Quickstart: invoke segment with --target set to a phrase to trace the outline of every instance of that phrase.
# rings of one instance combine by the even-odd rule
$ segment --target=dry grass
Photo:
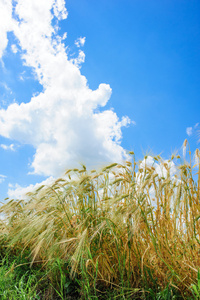
[[[92,171],[88,173],[84,165],[81,170],[68,170],[64,177],[57,180],[49,187],[44,186],[29,195],[29,200],[12,200],[1,206],[0,210],[6,217],[0,228],[2,234],[8,237],[10,245],[21,249],[30,248],[32,252],[32,262],[39,259],[43,264],[52,263],[58,257],[68,262],[70,266],[71,276],[87,274],[91,285],[100,284],[119,286],[125,289],[130,289],[158,286],[165,288],[168,283],[178,289],[184,299],[184,293],[189,293],[189,287],[196,282],[198,268],[200,268],[200,164],[195,166],[185,161],[177,166],[178,171],[175,176],[170,175],[170,161],[175,160],[177,165],[177,157],[173,156],[167,164],[158,156],[154,158],[165,170],[165,177],[158,174],[154,166],[142,166],[134,161],[127,162],[123,165],[113,164],[105,168],[100,172]]]

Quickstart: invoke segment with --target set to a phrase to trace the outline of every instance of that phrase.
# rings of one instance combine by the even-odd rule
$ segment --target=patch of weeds
[[[50,270],[49,274],[47,274],[50,280],[50,285],[55,295],[55,298],[57,294],[58,299],[62,299],[63,300],[68,299],[72,300],[79,299],[80,297],[80,282],[76,279],[78,278],[72,279],[70,276],[70,269],[68,263],[67,263],[62,260],[58,258],[57,258],[55,262],[50,266]]]
[[[190,288],[190,290],[191,290],[194,297],[194,299],[200,299],[200,268],[198,271],[197,278],[197,282],[196,284],[192,284]]]
[[[157,291],[154,291],[154,290],[150,288],[144,292],[143,298],[141,299],[150,300],[174,300],[183,299],[179,292],[174,288],[168,284],[167,285],[164,289],[161,289],[161,287],[157,287]]]
[[[20,277],[18,273],[17,275],[17,270],[14,269],[14,264],[9,267],[6,263],[5,259],[1,262],[0,271],[0,299],[5,300],[9,299],[12,300],[31,299],[29,300],[36,299],[40,299],[39,294],[37,291],[37,279],[35,275],[33,274],[29,274],[25,273]]]
[[[30,251],[26,251],[22,254],[17,250],[14,251],[8,247],[6,252],[2,245],[3,250],[5,251],[1,252],[0,267],[0,299],[18,300],[19,299],[41,299],[40,296],[45,285],[44,280],[43,283],[41,279],[45,273],[41,270],[39,265],[34,265],[31,269],[30,264],[30,260],[28,259]]]

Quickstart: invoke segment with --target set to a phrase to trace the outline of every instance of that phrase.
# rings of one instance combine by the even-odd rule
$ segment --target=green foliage
[[[57,258],[55,262],[49,266],[49,271],[48,276],[50,279],[50,284],[55,292],[59,297],[59,299],[66,300],[64,299],[68,299],[69,295],[70,297],[74,297],[74,299],[78,299],[79,297],[79,285],[76,280],[72,279],[70,276],[69,271],[69,267],[68,263],[64,262],[64,261]]]
[[[194,297],[194,299],[200,299],[200,269],[198,270],[197,279],[197,284],[191,284],[191,288],[190,288]]]
[[[40,299],[40,294],[37,290],[37,278],[36,273],[33,272],[29,269],[27,272],[27,267],[20,265],[18,268],[16,264],[17,260],[13,260],[12,265],[11,265],[9,260],[7,256],[1,261],[0,268],[0,299],[4,300],[2,299],[8,300],[6,299],[14,300],[29,299],[31,300]]]

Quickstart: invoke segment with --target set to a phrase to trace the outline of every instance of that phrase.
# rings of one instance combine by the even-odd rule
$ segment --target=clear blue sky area
[[[186,128],[194,125],[199,122],[200,110],[200,17],[200,1],[134,1],[125,1],[72,1],[68,2],[69,17],[66,21],[66,27],[69,33],[69,40],[75,38],[78,34],[88,37],[84,49],[86,56],[86,61],[82,68],[82,73],[86,76],[91,87],[96,88],[100,82],[105,82],[110,84],[113,90],[112,98],[108,103],[108,107],[113,107],[119,116],[127,114],[131,119],[135,121],[136,125],[124,130],[122,143],[126,149],[136,149],[139,154],[141,149],[146,150],[151,149],[157,153],[162,152],[167,155],[172,151],[179,148],[187,137]],[[198,139],[195,135],[190,141],[195,147]],[[74,20],[80,20],[74,26]]]
[[[80,0],[67,0],[65,5],[68,12],[68,18],[58,22],[60,28],[58,32],[60,36],[67,32],[67,37],[64,42],[67,47],[68,57],[73,57],[78,53],[78,49],[74,43],[79,37],[87,37],[82,49],[85,54],[85,62],[81,65],[80,72],[86,77],[90,90],[96,90],[101,83],[109,84],[112,89],[112,94],[105,107],[98,107],[96,111],[113,110],[120,119],[124,116],[128,116],[134,122],[127,127],[122,127],[121,145],[124,149],[136,151],[136,158],[141,159],[145,153],[162,154],[163,158],[168,158],[176,150],[180,152],[183,143],[186,137],[191,145],[192,154],[199,145],[198,141],[200,137],[198,135],[200,116],[200,1],[190,0],[169,0],[165,1],[151,0],[102,0],[98,1]],[[8,43],[2,55],[0,69],[0,109],[8,109],[9,105],[15,101],[19,104],[30,102],[31,97],[44,91],[44,87],[38,80],[31,67],[23,64],[22,54],[26,53],[26,49],[21,49],[18,39],[14,33],[7,31]],[[36,149],[33,145],[13,138],[7,138],[2,134],[0,138],[0,145],[9,145],[13,143],[14,150],[0,147],[0,173],[2,177],[0,188],[1,198],[6,198],[9,187],[14,188],[16,183],[23,187],[40,182],[52,174],[45,175],[39,174],[28,174],[31,170],[30,166],[34,160]],[[15,43],[20,51],[13,53],[12,46]],[[23,80],[19,78],[23,74]]]

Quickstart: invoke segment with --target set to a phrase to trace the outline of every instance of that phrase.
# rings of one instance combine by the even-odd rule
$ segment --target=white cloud
[[[0,109],[0,135],[13,140],[32,145],[36,150],[32,163],[33,173],[49,176],[58,176],[67,168],[79,166],[79,163],[85,163],[89,167],[97,166],[110,162],[120,162],[127,157],[125,150],[121,147],[120,143],[122,136],[121,127],[131,124],[129,118],[125,117],[120,121],[114,111],[108,110],[99,113],[95,112],[98,107],[104,107],[111,96],[111,87],[107,84],[100,84],[97,90],[91,90],[88,85],[87,80],[80,72],[79,65],[84,61],[85,55],[81,50],[76,60],[72,61],[68,59],[65,46],[62,42],[62,38],[57,35],[57,26],[52,26],[52,19],[56,17],[60,20],[68,16],[62,0],[18,0],[15,12],[21,22],[15,23],[14,33],[24,54],[23,58],[24,64],[34,69],[39,82],[43,85],[44,89],[40,94],[31,98],[29,102],[19,104],[13,103],[6,109]]]
[[[78,47],[83,47],[85,43],[86,37],[82,37],[78,38],[75,42],[75,45]]]
[[[177,173],[177,169],[173,161],[167,161],[169,160],[160,161],[158,164],[152,156],[147,156],[147,157],[143,159],[139,166],[139,169],[143,170],[147,169],[145,168],[149,168],[153,167],[154,168],[154,172],[156,175],[157,173],[159,177],[167,178],[167,174],[168,175],[172,178]],[[138,173],[138,176],[143,178],[144,174],[145,176],[145,171]]]
[[[79,53],[77,58],[74,58],[70,60],[76,67],[80,67],[83,62],[84,64],[85,60],[85,53],[83,51],[79,50]]]
[[[193,129],[192,127],[187,127],[186,130],[187,135],[190,136],[192,135]]]
[[[8,85],[4,82],[0,82],[0,84],[5,90],[8,94],[12,94],[12,91]]]
[[[148,156],[146,157],[142,160],[142,161],[139,166],[140,169],[145,169],[147,167],[152,167],[155,163],[155,161],[152,156]]]
[[[49,186],[53,183],[55,179],[51,176],[52,177],[49,177],[45,180],[40,183],[36,183],[35,185],[32,184],[26,187],[23,187],[18,184],[12,185],[13,184],[9,184],[8,195],[9,198],[16,199],[26,199],[27,197],[26,193],[33,192],[38,188],[42,186],[42,185]]]
[[[14,44],[12,44],[11,47],[12,52],[15,54],[18,52],[18,49],[16,45]]]
[[[7,32],[12,30],[13,29],[12,10],[12,0],[0,0],[0,58],[1,58],[6,48],[8,43]]]
[[[5,175],[1,175],[0,173],[0,184],[5,180],[6,176]]]
[[[68,13],[67,12],[66,8],[65,7],[65,0],[56,0],[55,2],[54,0],[53,6],[54,14],[58,20],[64,19],[67,18]]]
[[[8,150],[15,151],[14,144],[7,145],[3,144],[1,144],[0,147],[5,150]]]
[[[156,167],[156,173],[161,177],[167,178],[168,172],[171,179],[177,172],[177,168],[175,166],[174,162],[166,160],[165,160],[157,166]]]
[[[156,208],[157,204],[158,203],[154,202],[157,193],[156,192],[161,184],[169,177],[171,182],[176,183],[181,182],[174,176],[177,174],[178,170],[176,166],[173,161],[164,160],[156,160],[151,156],[146,156],[139,165],[139,170],[136,174],[136,180],[137,184],[136,187],[136,191],[140,192],[144,192],[144,185],[145,183],[148,193],[148,200],[150,200],[152,206]],[[151,184],[151,186],[147,185],[146,186],[148,178],[151,173],[150,181],[152,184],[152,177],[154,178],[154,182],[157,187],[155,190],[155,186]],[[171,207],[173,207],[173,203],[171,203]]]

